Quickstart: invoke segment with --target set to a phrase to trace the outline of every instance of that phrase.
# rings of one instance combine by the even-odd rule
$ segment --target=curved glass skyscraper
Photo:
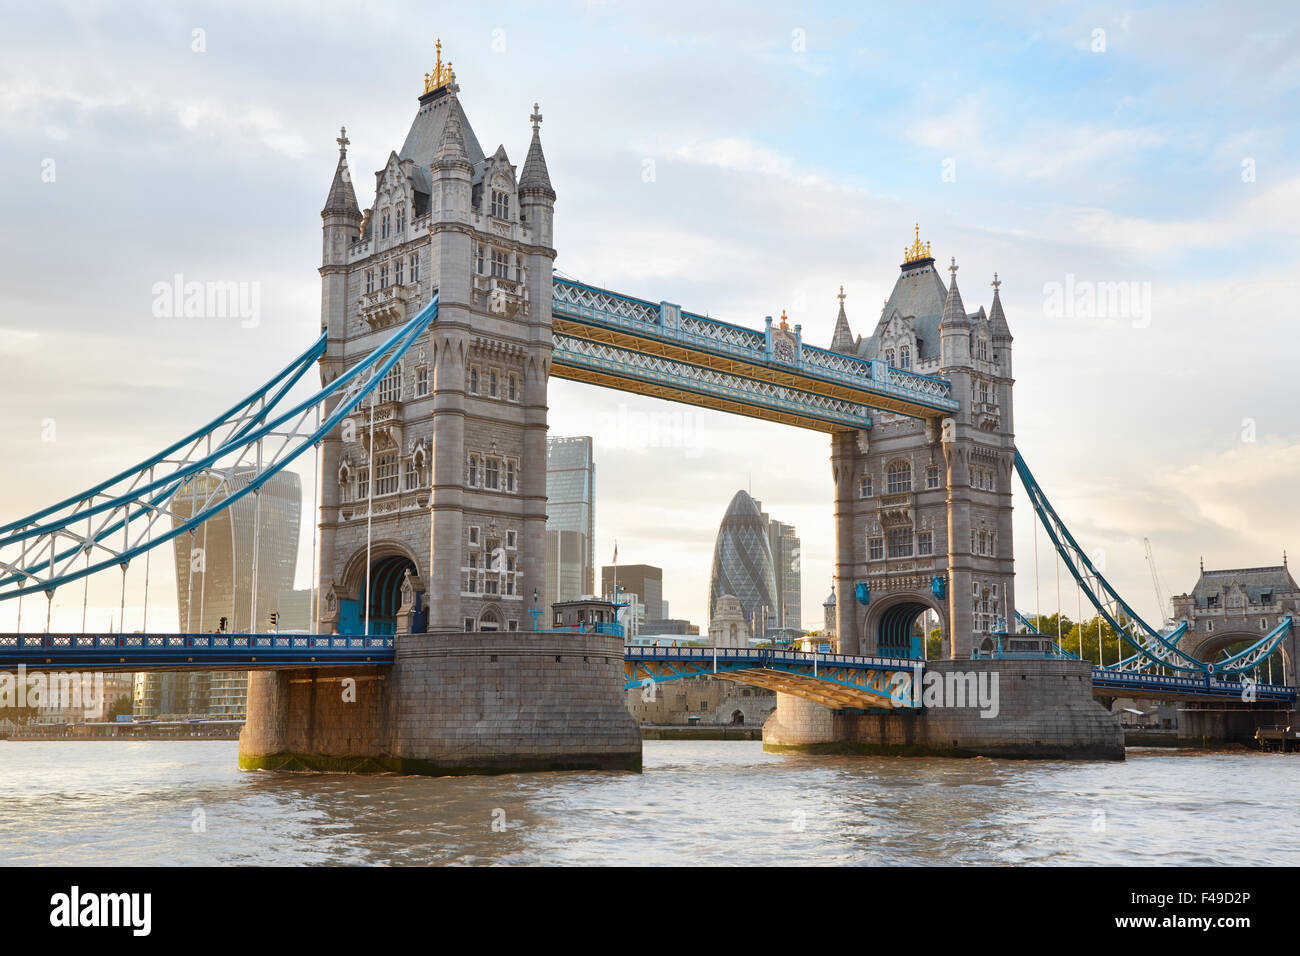
[[[777,592],[767,523],[757,504],[748,493],[741,489],[732,499],[719,529],[715,545],[709,592],[709,614],[713,613],[719,595],[730,594],[738,598],[752,633],[763,636],[767,624],[779,618],[779,605],[775,596]]]

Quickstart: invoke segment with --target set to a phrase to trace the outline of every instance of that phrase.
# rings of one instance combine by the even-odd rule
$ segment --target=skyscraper
[[[603,596],[612,597],[614,584],[616,579],[621,594],[630,593],[638,595],[644,607],[644,616],[641,623],[663,619],[662,582],[662,569],[653,566],[638,564],[639,565],[603,566],[601,577],[601,592]]]
[[[778,599],[778,605],[768,620],[772,626],[797,629],[801,628],[801,565],[800,542],[794,526],[772,519],[763,513],[767,525],[769,542],[773,563],[775,594]],[[756,502],[760,510],[762,503]]]
[[[741,607],[752,634],[763,636],[767,627],[777,620],[778,597],[767,522],[752,497],[742,489],[735,494],[720,525],[716,541],[710,583],[708,612],[712,616],[721,595],[732,595],[739,599]]]
[[[293,587],[298,547],[301,500],[299,476],[291,472],[281,472],[267,481],[257,494],[246,495],[190,533],[172,539],[177,575],[179,627],[185,633],[207,633],[217,631],[224,617],[230,633],[268,632],[280,592]],[[216,671],[212,672],[142,674],[136,683],[136,713],[141,716],[178,713],[236,716],[245,713],[246,671]],[[177,525],[204,506],[205,500],[221,500],[247,487],[257,471],[250,468],[226,474],[207,474],[193,479],[180,487],[170,505]],[[257,620],[252,618],[254,537],[257,541]]]
[[[594,529],[594,467],[592,438],[585,437],[552,437],[547,439],[546,600],[546,609],[558,601],[573,600],[596,593],[593,553]]]

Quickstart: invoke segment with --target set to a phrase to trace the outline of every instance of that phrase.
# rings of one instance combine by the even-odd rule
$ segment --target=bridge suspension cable
[[[382,380],[438,315],[437,293],[428,304],[368,355],[310,397],[284,409],[289,391],[325,352],[326,334],[263,386],[213,420],[148,459],[82,492],[20,519],[0,525],[0,601],[43,592],[50,598],[57,587],[117,565],[125,573],[131,559],[194,529],[265,484],[341,423]],[[187,490],[196,504],[187,515],[172,509],[173,497]],[[318,408],[329,398],[338,398],[333,411],[322,419]],[[248,483],[236,489],[233,478],[252,472]],[[194,486],[201,477],[213,478],[196,491]],[[79,568],[74,562],[82,555],[86,562]]]
[[[1243,650],[1214,663],[1202,661],[1180,648],[1180,642],[1188,630],[1188,623],[1184,620],[1168,635],[1146,623],[1108,582],[1074,538],[1053,508],[1017,449],[1014,460],[1015,467],[1036,514],[1058,554],[1082,591],[1099,613],[1099,657],[1102,653],[1102,620],[1136,652],[1112,665],[1101,664],[1108,669],[1123,671],[1145,670],[1156,667],[1187,673],[1244,674],[1256,669],[1268,658],[1290,631],[1292,619],[1288,616],[1270,633]]]

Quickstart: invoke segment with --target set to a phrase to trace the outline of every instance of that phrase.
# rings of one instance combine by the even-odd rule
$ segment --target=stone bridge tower
[[[975,647],[992,644],[995,629],[1014,630],[1014,572],[1012,522],[1014,436],[1012,410],[1012,340],[994,275],[991,309],[967,313],[958,286],[955,258],[946,286],[918,232],[871,337],[852,336],[842,296],[831,349],[860,358],[882,360],[892,367],[948,380],[961,409],[949,419],[925,421],[886,413],[875,414],[870,432],[843,432],[833,436],[831,461],[836,490],[836,624],[839,652],[920,657],[924,650],[913,626],[934,611],[942,634],[942,657],[968,658]]]
[[[438,294],[440,314],[380,386],[373,404],[364,401],[323,444],[321,524],[321,629],[360,634],[368,619],[371,633],[528,630],[534,593],[544,594],[547,381],[550,361],[554,194],[538,134],[542,115],[533,108],[531,144],[519,175],[502,145],[485,156],[458,97],[455,75],[439,60],[427,78],[406,141],[375,174],[374,202],[363,214],[357,205],[342,134],[339,161],[324,211],[322,321],[329,347],[320,364],[323,383],[331,381],[380,344]]]

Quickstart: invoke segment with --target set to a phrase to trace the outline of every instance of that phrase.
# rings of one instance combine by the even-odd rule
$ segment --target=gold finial
[[[841,308],[843,308],[843,304],[846,297],[842,284],[839,289],[838,298],[840,302]]]
[[[788,331],[788,325],[787,316],[784,308],[781,315],[781,326],[782,330]]]
[[[453,84],[455,79],[451,61],[444,64],[441,59],[441,43],[439,38],[436,43],[436,64],[433,72],[425,74],[424,94],[428,94],[439,88]]]
[[[919,224],[914,224],[914,241],[912,245],[905,249],[904,258],[905,263],[920,261],[931,257],[930,242],[927,241],[923,246],[919,239]]]

